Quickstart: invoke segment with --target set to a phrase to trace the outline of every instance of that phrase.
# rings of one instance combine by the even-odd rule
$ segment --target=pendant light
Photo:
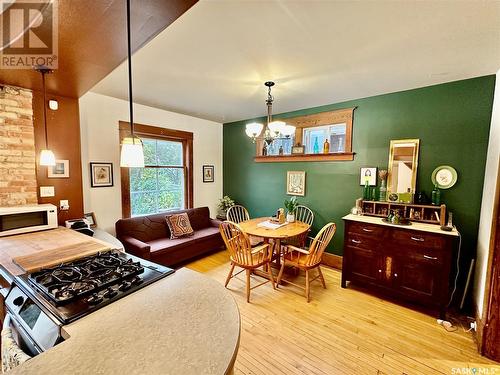
[[[295,127],[287,124],[282,121],[272,121],[272,106],[274,99],[271,93],[271,88],[276,84],[272,81],[268,81],[263,84],[268,88],[268,97],[266,101],[267,109],[267,122],[265,126],[262,124],[254,122],[247,124],[245,131],[248,137],[250,137],[254,143],[264,130],[263,139],[269,146],[275,139],[279,139],[280,135],[282,135],[288,138],[295,133]]]
[[[42,77],[43,97],[43,117],[45,140],[45,149],[41,150],[39,161],[39,164],[43,166],[56,166],[56,161],[54,153],[49,149],[48,144],[47,112],[46,109],[47,107],[46,92],[45,75],[52,72],[51,70],[44,66],[39,66],[34,69],[38,72],[41,73]]]
[[[128,70],[129,109],[130,115],[131,134],[122,139],[121,148],[121,152],[120,167],[144,167],[144,153],[142,140],[134,134],[133,102],[132,87],[132,67],[131,36],[130,7],[130,0],[126,0],[127,6],[127,26]]]

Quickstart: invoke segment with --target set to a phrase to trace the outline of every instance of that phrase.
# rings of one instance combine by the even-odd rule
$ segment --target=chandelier
[[[267,122],[265,126],[260,123],[254,122],[246,124],[246,128],[245,131],[248,137],[252,138],[252,141],[255,143],[257,139],[261,139],[265,141],[268,146],[276,139],[281,139],[280,137],[288,138],[295,133],[295,126],[289,125],[282,121],[272,121],[272,104],[274,100],[273,96],[271,94],[271,88],[276,84],[271,81],[266,81],[265,85],[268,89],[268,97],[266,101],[267,109]]]

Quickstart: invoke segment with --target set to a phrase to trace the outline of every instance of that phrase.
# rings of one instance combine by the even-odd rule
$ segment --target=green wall
[[[495,80],[493,75],[367,98],[280,114],[283,118],[357,106],[354,113],[353,136],[354,161],[282,163],[257,163],[253,161],[255,146],[243,131],[248,120],[224,124],[223,131],[224,193],[247,207],[252,217],[273,214],[278,207],[282,207],[286,196],[285,182],[287,170],[306,170],[306,196],[298,198],[300,202],[312,208],[315,213],[314,232],[330,221],[337,223],[338,229],[332,245],[328,251],[342,255],[344,225],[341,219],[354,205],[355,199],[362,196],[362,189],[359,185],[359,168],[367,166],[387,169],[390,139],[420,138],[417,190],[423,190],[429,197],[433,187],[430,176],[435,167],[442,165],[451,165],[457,170],[459,177],[457,184],[451,190],[442,190],[442,199],[453,213],[455,223],[463,235],[463,249],[467,259],[474,255],[476,242]]]

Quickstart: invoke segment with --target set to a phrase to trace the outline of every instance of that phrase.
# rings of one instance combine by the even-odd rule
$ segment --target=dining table
[[[281,248],[282,241],[305,234],[309,231],[310,225],[300,221],[288,222],[281,226],[275,229],[268,228],[261,225],[263,223],[272,219],[269,217],[260,217],[240,222],[239,225],[244,232],[251,236],[263,238],[264,243],[270,243],[273,253],[273,260],[275,260],[274,266],[279,268],[280,264]]]

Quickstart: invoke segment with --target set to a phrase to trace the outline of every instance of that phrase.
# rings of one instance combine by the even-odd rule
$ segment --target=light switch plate
[[[40,189],[40,197],[54,197],[55,195],[55,190],[54,186],[41,186]]]
[[[60,200],[60,210],[69,210],[69,201],[67,200]]]

